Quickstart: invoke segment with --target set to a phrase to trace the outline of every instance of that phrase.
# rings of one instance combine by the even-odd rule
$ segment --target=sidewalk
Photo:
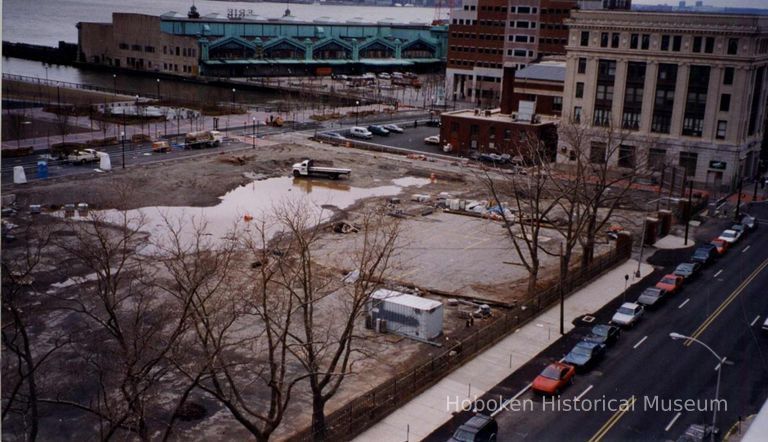
[[[480,397],[559,338],[559,306],[555,305],[514,332],[464,365],[357,437],[355,441],[400,442],[407,440],[419,440],[427,436],[453,416],[446,405],[446,398]],[[576,317],[596,311],[624,291],[625,275],[629,274],[633,283],[639,280],[633,277],[637,267],[637,260],[630,260],[604,274],[566,299],[565,324],[567,332],[574,328],[571,324]],[[641,267],[641,279],[654,271],[652,266],[643,263]]]

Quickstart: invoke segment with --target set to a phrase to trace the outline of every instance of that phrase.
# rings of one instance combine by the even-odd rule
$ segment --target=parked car
[[[532,389],[538,393],[554,395],[558,395],[567,384],[571,383],[575,373],[575,367],[561,362],[553,362],[544,369],[534,380],[532,384]]]
[[[698,262],[704,265],[709,263],[714,260],[717,254],[717,247],[713,244],[707,244],[699,247],[695,250],[690,260],[693,262]]]
[[[673,274],[666,274],[654,287],[665,290],[670,295],[678,292],[681,288],[683,283],[684,277]]]
[[[375,135],[384,136],[389,136],[389,131],[382,126],[380,125],[371,125],[366,129]]]
[[[383,72],[378,74],[378,78],[383,79],[390,79],[391,77],[389,73]]]
[[[575,367],[577,371],[586,370],[592,367],[605,355],[606,349],[606,345],[605,344],[586,341],[581,341],[575,345],[565,357],[564,362]]]
[[[641,318],[644,312],[644,307],[636,303],[627,302],[622,304],[613,316],[610,322],[618,325],[628,327],[634,326]]]
[[[403,133],[404,129],[399,126],[395,124],[385,124],[387,125],[383,125],[383,128],[387,130],[391,133]]]
[[[498,429],[498,425],[494,418],[483,414],[478,414],[472,417],[455,431],[449,442],[493,442],[497,440]]]
[[[675,275],[683,277],[684,280],[687,280],[697,274],[701,266],[701,263],[692,262],[683,263],[678,265],[673,273]]]
[[[328,138],[329,138],[337,140],[342,140],[346,139],[346,138],[337,132],[327,132],[322,134],[320,134]]]
[[[637,299],[636,303],[648,308],[653,308],[658,306],[666,298],[667,292],[664,290],[657,287],[649,287],[644,290]]]
[[[431,127],[441,127],[441,120],[439,119],[431,119],[426,122],[426,126]]]
[[[746,226],[740,223],[736,223],[738,224],[733,224],[730,229],[735,231],[739,233],[740,237],[745,235],[747,233],[747,229]]]
[[[718,238],[723,240],[731,244],[732,244],[738,241],[741,237],[741,232],[735,230],[729,229],[725,230],[721,234]]]
[[[610,346],[614,344],[619,339],[621,332],[620,328],[616,326],[605,324],[599,324],[594,326],[593,326],[589,334],[583,339],[588,342],[593,342]]]
[[[711,425],[703,424],[691,424],[685,431],[681,436],[679,436],[676,442],[702,442],[707,441],[711,439],[713,434],[712,431],[713,427]]]
[[[746,215],[742,218],[741,223],[749,230],[753,230],[757,227],[757,223],[756,218],[750,215]]]
[[[366,139],[370,139],[374,136],[373,135],[370,131],[363,127],[352,127],[350,130],[350,135],[357,138]]]
[[[441,143],[440,138],[438,135],[434,135],[425,138],[424,141],[425,144],[440,145]]]
[[[721,239],[713,239],[710,244],[714,245],[718,256],[724,254],[728,249],[729,243]]]

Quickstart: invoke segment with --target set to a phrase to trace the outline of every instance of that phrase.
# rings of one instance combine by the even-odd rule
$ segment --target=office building
[[[646,165],[656,171],[674,165],[685,170],[686,177],[701,186],[717,189],[733,189],[740,178],[750,178],[755,174],[762,141],[768,93],[768,16],[697,13],[676,14],[659,12],[581,10],[573,12],[567,23],[569,28],[562,123],[592,126],[597,134],[606,127],[622,132],[620,149],[606,147],[602,141],[592,139],[588,156],[591,162],[603,161],[618,169],[634,169]],[[566,164],[575,162],[574,154],[561,135],[557,161]]]

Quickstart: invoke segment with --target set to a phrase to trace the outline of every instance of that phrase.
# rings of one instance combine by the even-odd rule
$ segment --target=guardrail
[[[559,281],[549,287],[540,290],[525,303],[503,314],[465,339],[440,349],[438,354],[427,361],[401,371],[375,388],[353,399],[343,407],[329,414],[326,418],[327,431],[325,440],[350,440],[364,431],[393,411],[433,385],[485,349],[501,340],[516,329],[527,323],[559,300],[561,287]],[[576,269],[563,282],[562,289],[566,297],[578,288],[602,273],[629,258],[631,253],[631,240],[622,249],[617,248],[605,255],[597,257],[589,267]],[[290,439],[298,441],[311,441],[315,439],[310,427]]]
[[[1,78],[5,81],[17,81],[44,86],[95,91],[107,93],[111,94],[128,95],[132,96],[136,95],[134,91],[129,91],[86,84],[77,83],[27,76],[3,73]],[[156,95],[144,92],[140,95],[144,98],[158,98]]]

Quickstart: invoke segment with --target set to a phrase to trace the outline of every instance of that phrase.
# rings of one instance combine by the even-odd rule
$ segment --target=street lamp
[[[115,74],[113,74],[113,95],[116,96],[116,81],[117,75]]]
[[[120,135],[121,135],[122,154],[122,158],[121,167],[123,170],[125,167],[125,131],[121,131]]]
[[[161,99],[160,92],[160,79],[158,78],[156,79],[157,89],[157,95],[159,101]]]
[[[256,122],[257,120],[255,116],[252,118],[253,124],[253,139],[252,137],[253,143],[252,148],[255,149],[256,147]]]
[[[732,363],[727,362],[725,357],[720,357],[713,349],[703,342],[693,337],[683,335],[675,332],[672,332],[668,335],[674,340],[684,339],[693,342],[695,342],[706,348],[718,360],[717,375],[717,380],[715,394],[715,400],[713,408],[713,413],[711,433],[711,440],[715,442],[715,434],[716,422],[719,394],[722,367],[726,364],[732,365]]]
[[[356,100],[356,113],[355,111],[356,119],[355,125],[356,127],[359,123],[358,124],[359,118],[359,104],[360,104],[359,100]]]

